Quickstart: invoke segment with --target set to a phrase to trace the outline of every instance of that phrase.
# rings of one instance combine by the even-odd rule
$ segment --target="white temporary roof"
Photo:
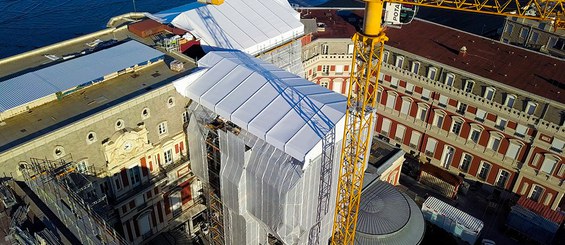
[[[200,39],[206,51],[213,49],[237,49],[253,55],[275,47],[296,37],[304,34],[304,27],[300,20],[299,13],[293,10],[287,0],[229,0],[220,5],[205,5],[193,2],[176,8],[151,15],[149,17],[163,23],[171,22],[176,27],[189,31]]]
[[[206,55],[198,62],[200,70],[173,82],[178,92],[211,110],[222,117],[231,121],[261,139],[299,160],[304,160],[306,155],[321,139],[292,106],[267,79],[277,81],[285,86],[284,92],[288,94],[298,91],[307,96],[320,111],[335,125],[344,117],[346,105],[346,99],[343,95],[336,93],[265,62],[238,51],[212,51]]]
[[[422,206],[422,211],[426,211],[434,213],[438,213],[450,219],[455,221],[466,229],[478,233],[481,231],[485,224],[480,220],[452,206],[434,197],[430,196],[425,201]]]
[[[151,48],[136,41],[128,41],[128,42],[103,50],[31,72],[0,82],[0,112],[8,110],[60,91],[65,91],[74,87],[88,83],[120,70],[163,56],[163,53]]]

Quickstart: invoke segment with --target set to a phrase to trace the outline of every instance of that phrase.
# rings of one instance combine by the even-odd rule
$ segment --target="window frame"
[[[167,107],[169,108],[173,108],[175,105],[175,98],[173,97],[168,97],[167,100]]]
[[[419,74],[419,70],[421,66],[421,63],[416,61],[414,61],[412,62],[411,71],[412,73]]]
[[[86,136],[86,143],[89,145],[96,142],[97,140],[97,134],[93,131],[89,131]]]
[[[484,122],[484,121],[486,117],[487,112],[486,111],[479,108],[477,108],[477,112],[475,114],[475,120],[479,121],[480,122]],[[481,116],[479,112],[482,112],[482,118]]]
[[[524,112],[529,115],[534,115],[536,111],[538,104],[532,101],[528,101],[526,105],[525,111]],[[530,114],[530,109],[533,108],[533,112],[532,110]]]
[[[452,118],[452,124],[450,128],[450,133],[453,133],[457,135],[460,135],[461,131],[464,121],[463,119],[457,118]],[[456,132],[454,130],[457,128]],[[457,127],[456,126],[456,125],[460,125]]]
[[[495,124],[496,128],[500,129],[501,130],[505,130],[506,126],[507,128],[508,123],[508,119],[498,116]]]
[[[529,32],[528,28],[524,27],[523,27],[520,29],[519,38],[523,39],[527,39],[529,34]]]
[[[397,95],[397,93],[389,90],[388,92],[387,90],[387,100],[385,106],[387,108],[394,110],[396,105]],[[389,105],[390,103],[390,107]]]
[[[389,51],[385,51],[383,52],[382,63],[386,63],[388,64],[389,55],[390,55]]]
[[[436,110],[434,114],[433,126],[435,126],[439,128],[442,128],[445,121],[446,113],[440,110]],[[440,121],[442,122],[439,122]]]
[[[416,114],[417,119],[418,119],[424,122],[426,121],[426,118],[429,108],[425,103],[419,103],[418,105],[417,116]]]
[[[532,186],[528,195],[528,198],[531,200],[539,203],[541,200],[545,191],[545,188],[542,186],[536,184],[532,184]],[[540,191],[538,196],[534,199],[533,197],[534,193],[537,193],[536,188],[536,187],[539,188]]]
[[[405,92],[409,94],[412,94],[414,90],[414,84],[410,83],[411,82],[406,82]]]
[[[172,149],[168,149],[164,151],[163,152],[163,163],[165,166],[170,164],[173,163],[174,159],[173,158],[173,153]]]
[[[431,66],[428,70],[427,77],[428,78],[435,81],[437,76],[437,71],[439,70],[435,67]],[[432,73],[433,71],[433,75],[432,77]]]
[[[474,125],[471,125],[471,128],[469,134],[468,140],[470,140],[476,144],[478,144],[480,140],[482,133],[484,129]],[[476,142],[473,138],[473,134],[474,132],[478,132]]]
[[[403,99],[402,97],[402,103],[400,112],[405,115],[409,115],[410,113],[411,108],[412,104],[412,100],[408,97],[404,97]],[[405,105],[407,105],[406,107],[405,109]],[[403,112],[405,111],[406,113]],[[407,103],[409,104],[406,104]]]
[[[505,26],[507,26],[506,31],[506,33],[510,35],[512,34],[514,25],[510,23],[509,23]]]
[[[463,172],[468,173],[469,170],[471,166],[473,159],[473,155],[469,153],[465,152],[463,152],[461,158],[460,163],[458,167]],[[467,164],[466,168],[464,168],[466,161],[466,156],[469,156],[470,158]]]
[[[559,164],[560,160],[559,158],[549,154],[544,154],[544,160],[543,160],[539,169],[539,171],[548,175],[552,175],[555,171],[558,164]],[[548,163],[552,163],[551,170],[550,168],[549,172],[544,171],[544,167],[546,164],[546,160],[547,162]]]
[[[453,86],[454,84],[455,78],[455,74],[451,73],[447,73],[444,81],[444,84],[448,86]],[[452,79],[449,79],[450,78]]]
[[[142,120],[144,120],[150,118],[151,115],[150,110],[148,107],[144,107],[146,108],[143,108],[141,112],[141,116]]]
[[[506,106],[510,108],[514,108],[513,107],[517,99],[517,96],[513,94],[507,94],[506,97],[504,104]]]
[[[487,148],[496,152],[498,152],[499,149],[501,145],[503,138],[501,135],[495,134],[491,134],[489,138],[489,141],[487,145]],[[495,142],[498,141],[498,142],[495,146]]]
[[[398,55],[397,57],[396,55],[395,63],[395,67],[401,68],[402,70],[404,61],[404,56],[402,56]]]
[[[495,182],[494,186],[500,187],[506,189],[507,183],[508,185],[508,181],[510,178],[511,174],[510,172],[506,170],[501,168],[498,173]],[[500,180],[503,175],[503,173],[507,173],[508,175],[505,177],[504,182],[502,186],[500,184]]]
[[[487,180],[489,175],[492,168],[492,164],[488,162],[482,160],[481,165],[480,165],[476,175],[477,179],[479,179],[485,181]],[[486,167],[486,172],[484,177],[481,176],[483,172],[484,167],[485,165],[489,167],[487,169]]]
[[[164,122],[159,123],[157,127],[158,130],[157,131],[159,136],[163,136],[168,134],[167,121],[162,121]]]
[[[483,98],[489,101],[493,101],[496,93],[496,89],[493,87],[487,87],[486,86],[485,91],[483,95]],[[489,91],[492,92],[491,98],[489,98]]]
[[[466,80],[464,87],[464,89],[463,90],[468,93],[471,93],[474,87],[475,83],[473,80]]]
[[[183,123],[184,124],[188,123],[190,120],[190,113],[189,115],[188,111],[184,111],[181,115],[181,119]]]

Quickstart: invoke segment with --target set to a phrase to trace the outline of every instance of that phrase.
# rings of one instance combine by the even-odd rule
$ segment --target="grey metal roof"
[[[410,211],[408,201],[402,196],[400,192],[391,185],[385,182],[378,181],[366,189],[362,194],[357,225],[357,232],[373,235],[380,235],[395,232],[404,227],[410,217]]]
[[[434,197],[430,196],[422,205],[422,211],[430,210],[429,211],[441,214],[455,221],[459,224],[463,226],[467,229],[479,233],[482,229],[484,227],[484,223],[480,220],[452,206]]]
[[[60,91],[64,91],[75,87],[98,79],[110,74],[159,57],[163,56],[163,53],[140,43],[136,41],[128,41],[128,42],[103,50],[67,61],[35,71],[31,72],[0,82],[0,112],[31,102],[38,99]]]
[[[402,193],[388,183],[378,180],[369,185],[364,191],[361,198],[361,203],[357,226],[357,232],[355,238],[355,244],[360,245],[378,244],[401,245],[410,245],[419,244],[423,238],[425,230],[425,224],[423,216],[418,206],[406,195]]]

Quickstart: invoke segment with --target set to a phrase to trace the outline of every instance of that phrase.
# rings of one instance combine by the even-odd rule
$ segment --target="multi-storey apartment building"
[[[555,30],[553,26],[549,23],[526,19],[513,17],[507,17],[505,20],[503,29],[501,34],[500,41],[514,45],[519,46],[538,51],[562,58],[565,57],[565,31],[561,30]]]
[[[12,57],[0,61],[0,98],[0,161],[2,172],[11,174],[15,179],[30,181],[36,177],[22,174],[28,170],[37,170],[37,159],[46,159],[42,162],[60,162],[87,177],[94,185],[94,192],[87,194],[95,197],[96,203],[85,201],[84,209],[105,202],[110,208],[103,216],[129,242],[138,243],[157,234],[185,223],[193,231],[200,228],[192,224],[192,219],[198,219],[205,207],[199,199],[201,186],[191,173],[187,150],[187,136],[184,130],[188,117],[186,108],[190,101],[178,94],[171,82],[186,73],[189,68],[194,67],[193,61],[155,46],[154,39],[137,37],[125,27],[111,28]],[[180,72],[171,70],[168,65],[174,58],[185,64],[185,70]],[[43,200],[53,210],[60,209]],[[80,234],[73,234],[80,239]]]
[[[421,20],[416,20],[400,29],[390,29],[386,31],[390,39],[385,48],[377,101],[377,121],[375,130],[382,136],[411,154],[419,156],[422,162],[434,164],[454,173],[526,196],[553,209],[565,208],[564,194],[565,156],[563,152],[565,140],[564,114],[565,110],[565,89],[562,82],[565,78],[565,61]],[[304,47],[303,56],[307,78],[337,92],[346,93],[350,71],[353,48],[350,38],[359,25],[362,14],[352,11],[302,10],[303,19],[314,19],[318,26],[323,26],[314,36],[312,42]]]

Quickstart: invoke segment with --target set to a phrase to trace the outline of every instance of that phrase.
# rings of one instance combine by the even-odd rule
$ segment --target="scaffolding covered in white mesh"
[[[209,215],[215,217],[220,215],[223,221],[222,240],[225,244],[266,244],[271,236],[286,244],[308,244],[310,232],[319,234],[318,240],[321,245],[330,239],[337,188],[337,171],[330,172],[329,203],[329,208],[320,213],[319,209],[322,198],[320,187],[323,177],[322,164],[322,140],[288,102],[284,100],[266,79],[281,79],[287,85],[311,98],[318,111],[324,111],[335,127],[331,129],[339,132],[343,130],[345,106],[344,97],[257,59],[247,58],[232,53],[212,52],[199,61],[200,70],[174,82],[178,92],[194,100],[188,111],[192,114],[188,128],[191,165],[196,176],[210,183],[212,196],[221,198],[222,212],[214,211]],[[330,168],[338,170],[341,135],[336,135]],[[218,182],[219,189],[214,189],[214,182]]]
[[[223,204],[224,238],[225,244],[267,244],[267,234],[271,234],[286,244],[307,244],[309,231],[316,224],[316,211],[318,203],[318,190],[320,182],[320,158],[313,159],[308,168],[302,171],[303,163],[253,135],[243,130],[237,135],[232,132],[217,129],[221,155],[220,182],[221,199]],[[189,126],[189,145],[191,150],[192,160],[191,165],[195,174],[200,178],[207,178],[207,162],[204,157],[207,153],[195,156],[204,148],[206,138],[199,129],[197,120],[191,119]],[[333,204],[323,218],[321,224],[320,241],[327,241],[330,237],[333,212]],[[335,196],[337,185],[333,184],[330,200],[335,200]],[[336,154],[333,168],[337,169],[339,162]],[[331,182],[336,183],[338,176],[334,174]]]
[[[258,55],[258,58],[273,64],[278,67],[282,69],[297,75],[301,77],[305,77],[305,73],[301,55],[302,55],[302,43],[299,39],[291,41],[287,44],[265,53]]]

